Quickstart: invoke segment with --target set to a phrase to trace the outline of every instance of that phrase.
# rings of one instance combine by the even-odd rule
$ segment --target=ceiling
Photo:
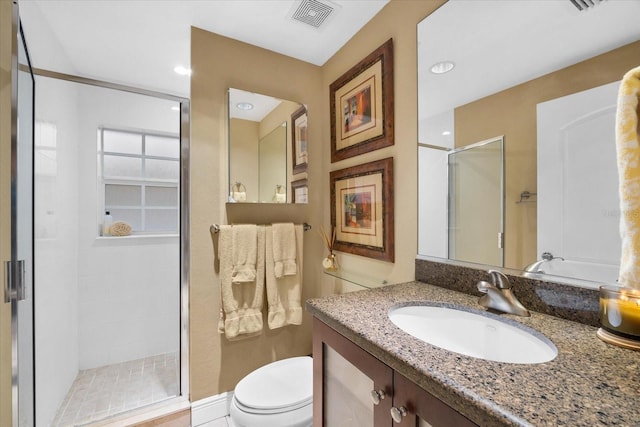
[[[568,0],[523,0],[515,1],[493,0],[451,0],[418,24],[419,121],[431,117],[472,101],[576,63],[640,39],[640,26],[637,21],[640,14],[640,0],[607,0],[581,12]],[[450,73],[438,75],[429,72],[429,68],[437,61],[453,61],[457,65]]]
[[[190,62],[190,27],[194,26],[317,65],[322,65],[386,5],[388,0],[127,0],[19,0],[20,12],[33,67],[164,92],[185,97],[189,97],[189,78],[175,73],[174,68],[179,65],[188,66]],[[303,18],[327,17],[319,28],[290,18],[303,1],[309,3],[303,13]]]
[[[249,92],[232,88],[230,88],[228,93],[229,111],[229,119],[238,118],[257,122],[261,122],[267,115],[281,104],[281,100],[273,97]],[[248,109],[242,108],[242,104],[251,106]]]

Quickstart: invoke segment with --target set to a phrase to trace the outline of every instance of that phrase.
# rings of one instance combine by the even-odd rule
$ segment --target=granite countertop
[[[509,315],[501,315],[522,323],[542,333],[556,345],[559,355],[548,363],[524,365],[496,362],[465,356],[430,345],[402,331],[389,320],[387,313],[391,307],[412,302],[438,302],[454,304],[475,309],[482,309],[474,296],[418,282],[410,282],[402,284],[309,300],[305,305],[310,313],[391,367],[481,426],[640,426],[640,353],[610,345],[600,340],[596,335],[597,328],[535,312],[528,318]]]

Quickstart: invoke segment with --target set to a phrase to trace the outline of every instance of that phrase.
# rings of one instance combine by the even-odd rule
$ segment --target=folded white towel
[[[272,252],[274,263],[274,273],[276,278],[293,275],[297,274],[296,251],[296,235],[293,223],[274,223],[272,226]]]
[[[263,315],[262,310],[264,298],[265,240],[265,233],[264,226],[258,226],[256,230],[257,238],[257,255],[255,280],[251,282],[245,282],[234,284],[232,280],[233,262],[232,264],[233,227],[226,225],[221,225],[218,234],[219,271],[221,303],[218,332],[225,335],[227,339],[237,339],[252,336],[260,332],[263,328]]]
[[[257,239],[257,226],[252,224],[245,224],[241,225],[232,225],[232,260],[233,264],[232,275],[232,283],[239,283],[252,282],[256,280]]]
[[[303,274],[302,270],[303,254],[303,235],[304,233],[302,225],[295,225],[294,228],[296,255],[299,265],[295,274],[284,276],[277,278],[275,274],[275,263],[273,259],[273,247],[275,234],[269,229],[274,227],[267,226],[266,237],[266,278],[268,309],[268,324],[270,329],[274,329],[288,325],[300,325],[302,321],[301,291]]]

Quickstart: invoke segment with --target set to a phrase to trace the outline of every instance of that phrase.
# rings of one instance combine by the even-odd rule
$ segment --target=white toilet
[[[250,373],[237,384],[230,407],[230,415],[235,427],[312,427],[313,367],[312,358],[308,356],[283,359],[266,365]]]

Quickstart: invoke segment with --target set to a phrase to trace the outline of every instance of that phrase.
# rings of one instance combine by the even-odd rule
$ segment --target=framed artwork
[[[331,203],[331,222],[336,231],[336,238],[334,249],[345,252],[386,261],[394,262],[394,230],[393,157],[335,171],[330,173]]]
[[[308,203],[308,188],[307,179],[299,179],[301,180],[292,181],[291,186],[292,202],[295,203],[304,204]]]
[[[331,149],[331,163],[394,144],[394,100],[393,77],[393,43],[390,39],[348,71],[330,85]]]
[[[292,129],[292,140],[293,170],[293,174],[297,174],[306,171],[308,162],[307,143],[307,138],[308,134],[307,129],[307,113],[305,105],[301,107],[293,113],[291,117]]]

